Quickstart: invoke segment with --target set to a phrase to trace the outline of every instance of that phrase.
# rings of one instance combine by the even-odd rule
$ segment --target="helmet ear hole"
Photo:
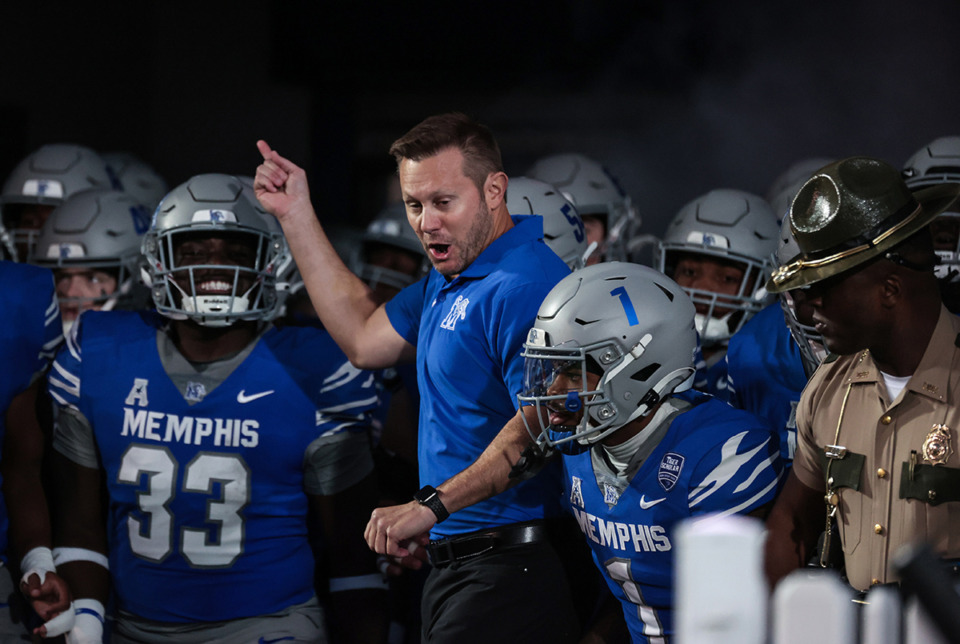
[[[646,381],[661,368],[661,364],[657,363],[652,363],[647,365],[632,375],[630,379],[640,382],[644,382]]]
[[[588,354],[585,358],[586,369],[588,373],[592,373],[599,376],[603,376],[604,370],[597,361],[594,357]]]

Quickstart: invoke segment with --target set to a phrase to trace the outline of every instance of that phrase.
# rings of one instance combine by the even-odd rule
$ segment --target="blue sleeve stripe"
[[[85,614],[94,615],[102,624],[106,623],[104,617],[95,610],[88,608],[81,607],[74,610],[76,615]]]

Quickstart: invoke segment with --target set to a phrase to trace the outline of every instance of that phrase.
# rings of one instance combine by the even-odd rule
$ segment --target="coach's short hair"
[[[464,158],[463,173],[474,182],[481,194],[486,180],[490,173],[503,172],[501,153],[498,145],[490,129],[462,113],[452,112],[429,117],[414,127],[392,144],[389,151],[396,160],[398,167],[403,159],[418,161],[431,157],[448,148],[454,147],[460,150]]]

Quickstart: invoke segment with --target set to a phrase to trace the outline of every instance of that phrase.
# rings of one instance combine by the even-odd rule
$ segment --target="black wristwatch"
[[[449,517],[449,513],[443,504],[436,489],[428,485],[423,487],[413,495],[413,499],[422,505],[427,507],[435,514],[437,523],[440,523]]]

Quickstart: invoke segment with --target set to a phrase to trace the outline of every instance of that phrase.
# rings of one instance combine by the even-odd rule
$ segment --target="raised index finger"
[[[288,173],[292,173],[300,169],[298,166],[282,156],[276,151],[271,149],[269,145],[263,140],[258,140],[257,145],[258,149],[261,153],[265,161],[272,162],[283,171]]]
[[[257,147],[262,156],[265,160],[271,160],[273,156],[273,151],[267,143],[267,142],[261,139],[256,142]]]

